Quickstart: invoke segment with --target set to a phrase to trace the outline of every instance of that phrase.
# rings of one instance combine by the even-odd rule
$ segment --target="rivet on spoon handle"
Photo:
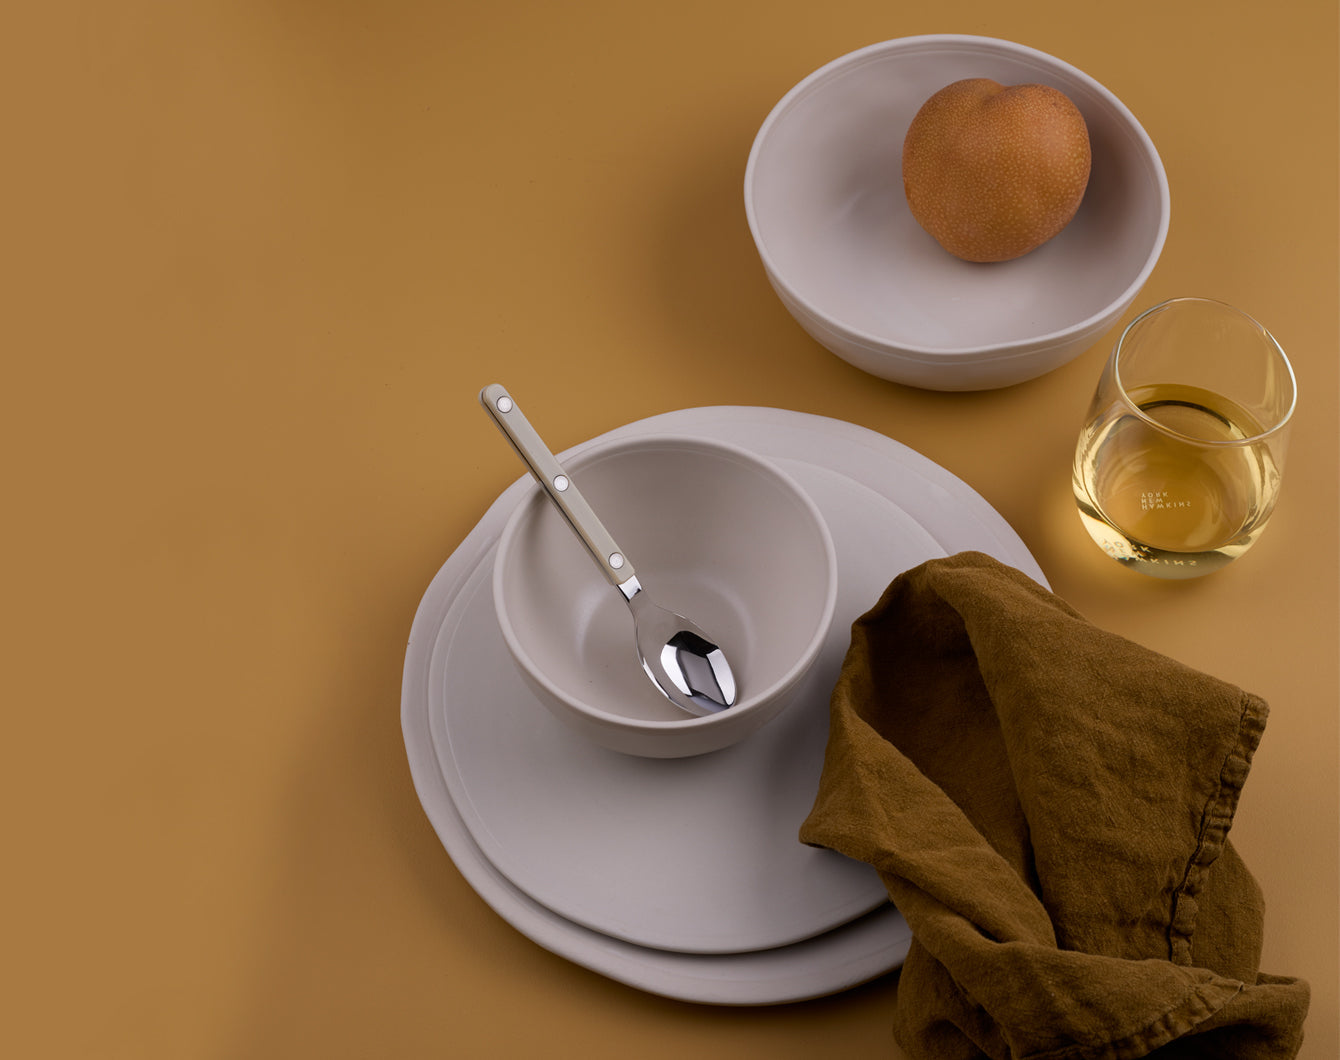
[[[479,400],[537,481],[557,506],[611,584],[617,587],[635,577],[633,565],[600,521],[558,460],[548,448],[504,387],[499,384],[491,384],[480,391]]]

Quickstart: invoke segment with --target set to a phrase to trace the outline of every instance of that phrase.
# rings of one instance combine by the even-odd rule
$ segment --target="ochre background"
[[[1232,833],[1268,898],[1264,967],[1314,984],[1306,1060],[1337,1057],[1338,746],[1337,5],[1137,0],[1118,5],[888,0],[468,3],[403,0],[59,0],[8,7],[0,53],[3,311],[3,837],[0,1052],[17,1057],[898,1057],[889,1030],[896,976],[823,1001],[727,1011],[655,998],[600,978],[540,949],[495,915],[462,880],[426,821],[410,782],[398,721],[401,666],[410,621],[429,579],[520,467],[474,403],[480,385],[499,379],[523,397],[556,449],[649,414],[702,404],[773,405],[848,419],[903,441],[967,480],[1019,530],[1058,592],[1097,623],[1266,696],[1274,710]],[[1115,568],[1084,537],[1066,495],[1071,445],[1112,336],[1048,377],[1002,392],[922,393],[864,375],[808,340],[766,286],[743,216],[741,180],[753,134],[780,95],[820,64],[868,43],[927,31],[1005,36],[1059,56],[1101,80],[1133,109],[1163,154],[1175,204],[1166,252],[1133,310],[1184,293],[1222,298],[1258,316],[1293,355],[1302,391],[1282,501],[1270,530],[1245,561],[1201,583],[1161,584]]]

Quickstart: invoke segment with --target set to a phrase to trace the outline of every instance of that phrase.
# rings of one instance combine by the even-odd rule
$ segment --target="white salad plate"
[[[834,627],[799,703],[748,741],[720,752],[691,759],[651,760],[621,755],[592,746],[551,717],[516,675],[496,624],[489,584],[494,548],[509,513],[533,487],[528,476],[517,480],[497,500],[433,579],[416,614],[407,652],[401,718],[413,779],[428,817],[462,875],[498,914],[537,943],[593,971],[652,993],[707,1004],[772,1004],[835,993],[898,967],[911,937],[871,867],[800,844],[795,834],[814,800],[826,741],[828,698],[848,642],[850,622],[871,606],[894,576],[924,560],[967,549],[986,551],[1046,584],[1028,551],[1000,516],[960,480],[905,446],[866,429],[831,419],[774,409],[719,407],[671,412],[619,428],[613,435],[683,432],[743,446],[777,462],[809,492],[829,523],[838,552],[841,587]]]
[[[473,839],[491,863],[531,897],[576,923],[631,943],[681,952],[724,953],[776,948],[828,931],[885,903],[888,892],[871,866],[800,844],[796,836],[818,789],[827,733],[829,697],[850,640],[850,622],[870,608],[893,574],[945,553],[930,535],[891,501],[844,476],[809,463],[777,459],[827,515],[839,559],[839,591],[834,623],[794,705],[743,742],[710,754],[680,759],[647,759],[603,749],[547,711],[512,666],[494,616],[490,561],[480,562],[462,587],[440,628],[430,670],[430,730],[447,787]],[[628,666],[637,668],[630,620],[628,634]]]

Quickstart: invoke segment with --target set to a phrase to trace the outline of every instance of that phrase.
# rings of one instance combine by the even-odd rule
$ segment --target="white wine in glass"
[[[1191,578],[1215,571],[1247,551],[1265,528],[1279,492],[1287,424],[1294,404],[1294,377],[1281,349],[1259,324],[1228,306],[1200,299],[1178,299],[1143,313],[1122,335],[1106,368],[1076,449],[1072,483],[1081,520],[1091,537],[1111,558],[1143,573],[1166,578]]]

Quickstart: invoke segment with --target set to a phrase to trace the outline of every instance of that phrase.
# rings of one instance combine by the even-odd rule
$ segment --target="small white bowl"
[[[525,680],[546,707],[597,744],[624,753],[657,758],[683,757],[717,750],[746,737],[787,708],[819,653],[833,619],[837,587],[836,555],[829,531],[813,501],[780,469],[740,447],[686,437],[666,435],[596,443],[564,466],[636,569],[640,584],[656,603],[689,617],[723,647],[735,673],[739,699],[734,707],[709,717],[693,717],[674,706],[652,685],[637,656],[632,617],[618,590],[608,584],[553,504],[536,487],[511,515],[499,540],[493,575],[493,595],[502,635]]]
[[[744,186],[747,219],[770,284],[804,330],[833,353],[875,376],[937,391],[989,389],[1026,381],[1066,363],[1094,344],[1131,305],[1160,257],[1169,226],[1170,200],[1166,174],[1153,143],[1128,109],[1106,88],[1066,62],[1017,43],[976,36],[934,35],[895,39],[858,50],[823,66],[785,94],[755,136]],[[954,258],[917,224],[906,204],[901,177],[901,145],[912,118],[934,91],[969,76],[991,78],[1003,84],[1044,83],[1063,91],[1083,113],[1090,135],[1093,167],[1084,199],[1073,221],[1049,243],[1014,261],[979,265]]]

